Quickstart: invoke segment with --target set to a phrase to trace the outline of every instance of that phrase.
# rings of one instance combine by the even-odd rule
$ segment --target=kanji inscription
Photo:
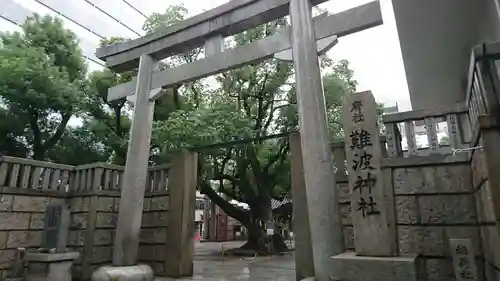
[[[384,187],[380,166],[381,156],[380,131],[377,122],[376,110],[377,106],[375,100],[370,92],[363,92],[351,95],[344,103],[343,118],[345,136],[345,147],[350,193],[351,214],[354,227],[355,244],[356,252],[363,255],[391,255],[396,253],[394,219],[394,211],[390,211],[387,204],[392,204],[393,197],[388,199],[387,195],[393,196],[392,192],[387,192]],[[377,239],[378,243],[372,243],[373,239]]]
[[[478,279],[477,267],[475,259],[474,251],[471,245],[472,244],[470,239],[450,239],[450,249],[453,261],[454,268],[455,272],[455,276],[457,281],[477,281]]]

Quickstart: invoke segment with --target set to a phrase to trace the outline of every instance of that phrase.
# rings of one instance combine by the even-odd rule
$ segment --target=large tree
[[[242,223],[249,231],[248,243],[243,247],[265,252],[268,248],[265,237],[265,223],[271,219],[271,198],[280,199],[290,191],[289,144],[287,137],[262,140],[274,134],[291,132],[298,129],[298,122],[293,68],[292,64],[272,59],[218,75],[213,90],[205,90],[194,99],[192,91],[183,93],[190,106],[173,112],[166,121],[159,121],[155,123],[154,144],[162,149],[157,158],[167,157],[172,151],[181,147],[192,147],[200,152],[199,159],[199,189],[228,214]],[[332,140],[340,137],[339,115],[342,98],[355,90],[356,82],[346,60],[334,63],[326,57],[322,59],[325,73],[324,83]],[[231,45],[240,46],[272,34],[288,23],[282,19],[261,26],[234,36],[231,41]],[[249,205],[248,211],[231,203],[232,199]],[[224,145],[210,145],[222,143],[231,143]],[[249,139],[257,139],[254,141],[243,141]],[[279,249],[281,245],[274,245]]]
[[[38,160],[43,160],[62,138],[66,130],[70,118],[80,114],[85,100],[86,78],[86,65],[77,38],[73,32],[64,28],[61,21],[48,16],[43,17],[35,14],[23,23],[21,32],[7,33],[0,34],[0,101],[2,118],[0,122],[0,134],[6,137],[0,141],[1,153],[17,156],[31,157]]]
[[[104,69],[92,72],[89,76],[88,101],[85,106],[85,113],[82,126],[75,128],[69,128],[60,148],[54,154],[53,159],[69,159],[71,154],[78,155],[84,152],[88,152],[85,157],[79,157],[74,162],[85,163],[91,159],[108,161],[120,165],[125,165],[131,121],[129,117],[133,109],[133,103],[128,102],[125,98],[113,101],[107,101],[107,95],[110,87],[130,81],[133,76],[137,75],[137,69],[121,73],[116,73],[108,69]],[[195,99],[197,95],[187,95],[186,91],[199,93],[203,87],[199,81],[161,90],[167,94],[156,101],[154,120],[167,120],[173,111],[187,107],[186,96]],[[164,14],[154,13],[144,22],[143,29],[147,34],[161,30],[182,20],[187,11],[182,5],[169,7]],[[201,51],[198,49],[191,52],[169,58],[160,62],[159,68],[164,69],[177,66],[187,62],[191,62],[199,56]],[[118,37],[111,37],[101,41],[101,46],[124,42],[129,39]],[[155,160],[155,153],[152,153],[152,164]],[[159,150],[153,144],[152,151]]]

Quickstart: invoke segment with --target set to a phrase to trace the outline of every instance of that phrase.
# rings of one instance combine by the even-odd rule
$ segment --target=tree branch
[[[247,211],[245,211],[233,205],[217,194],[212,188],[208,182],[204,181],[199,181],[200,193],[207,195],[209,199],[222,209],[226,214],[241,222],[242,224],[246,224],[250,223],[250,217]]]
[[[62,114],[62,119],[56,131],[53,136],[48,139],[43,146],[43,149],[46,150],[51,148],[57,144],[57,143],[61,138],[65,131],[67,125],[72,115],[72,113],[70,109],[69,111]]]
[[[41,139],[41,133],[40,129],[38,125],[38,120],[39,116],[37,111],[30,108],[29,110],[31,114],[29,120],[33,135],[33,145],[34,159],[37,160],[43,160],[43,145]]]
[[[269,172],[270,167],[274,164],[279,160],[281,160],[281,162],[283,162],[287,153],[289,149],[289,142],[288,140],[284,140],[280,146],[280,147],[277,153],[272,157],[264,168],[264,171],[267,175]]]

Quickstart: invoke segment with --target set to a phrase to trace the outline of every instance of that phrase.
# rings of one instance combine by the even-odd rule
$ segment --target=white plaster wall
[[[454,103],[464,100],[465,96],[463,90],[465,86],[471,48],[486,41],[500,40],[500,25],[498,5],[498,0],[392,0],[410,94],[413,109],[421,109]]]

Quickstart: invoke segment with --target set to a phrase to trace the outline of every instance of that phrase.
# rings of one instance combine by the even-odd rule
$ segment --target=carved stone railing
[[[0,186],[14,188],[40,190],[49,190],[68,191],[70,180],[74,167],[75,166],[65,165],[14,157],[2,156],[0,159]]]
[[[71,191],[76,192],[76,191],[99,190],[120,190],[121,182],[123,177],[124,167],[121,166],[103,163],[94,163],[92,164],[77,166],[74,169],[74,176],[71,183]]]
[[[161,165],[155,166],[148,168],[146,191],[147,192],[154,192],[163,191],[167,190],[168,186],[168,173],[171,167],[171,164],[165,164]]]
[[[96,163],[78,166],[65,165],[48,162],[5,156],[0,157],[0,186],[20,189],[43,190],[51,190],[67,192],[76,192],[102,190],[119,191],[123,177],[124,167],[122,166],[104,163]],[[170,164],[154,166],[148,168],[148,180],[146,192],[163,191],[167,190],[168,172],[170,168]]]
[[[468,147],[471,139],[470,126],[468,115],[468,111],[464,104],[458,104],[451,107],[411,111],[389,114],[383,116],[383,121],[385,126],[387,143],[388,157],[415,156],[424,156],[432,154],[448,154],[453,153],[456,149],[460,149]],[[446,124],[446,134],[449,140],[447,143],[439,143],[437,125],[439,124],[444,127]],[[417,134],[426,136],[428,146],[418,147],[417,142]],[[403,141],[406,141],[406,145],[407,149],[403,149]],[[423,128],[423,130],[416,130],[416,128]]]
[[[472,145],[476,145],[478,140],[478,134],[479,130],[478,121],[478,115],[491,114],[498,111],[500,107],[500,81],[496,61],[500,59],[500,42],[487,43],[473,48],[471,53],[468,77],[468,82],[466,92],[466,100],[465,104],[469,112],[469,121],[472,127]]]

